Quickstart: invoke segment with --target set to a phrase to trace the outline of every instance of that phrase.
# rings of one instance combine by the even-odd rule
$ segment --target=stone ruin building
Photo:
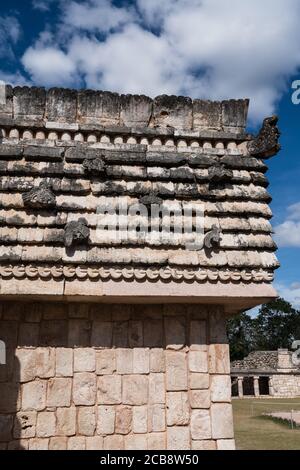
[[[278,267],[270,222],[271,214],[265,160],[279,151],[277,117],[266,118],[257,137],[246,133],[248,99],[213,102],[174,96],[145,97],[86,90],[27,88],[6,86],[6,101],[0,104],[0,202],[0,260],[0,338],[6,354],[5,364],[0,365],[0,449],[234,449],[229,351],[225,329],[226,318],[244,309],[253,307],[276,297],[272,284],[274,270]],[[107,229],[117,219],[120,199],[130,207],[139,204],[153,209],[154,227],[142,230],[148,221],[148,214],[128,215],[128,231]],[[179,236],[176,228],[180,223],[176,212],[189,208],[193,231]],[[204,230],[202,248],[188,245],[199,236],[195,229],[197,211],[204,207]],[[169,232],[165,230],[167,209],[171,211]],[[135,230],[136,221],[142,219],[139,232]],[[108,226],[102,226],[104,216]]]
[[[292,353],[286,349],[280,349],[277,351],[257,351],[250,353],[246,358],[231,363],[232,396],[241,398],[246,397],[253,397],[268,396],[273,397],[292,398],[300,396],[300,366],[295,363],[292,358]]]

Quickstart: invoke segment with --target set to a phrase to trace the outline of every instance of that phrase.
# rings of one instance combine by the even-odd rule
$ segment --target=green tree
[[[231,360],[235,360],[242,359],[250,353],[253,349],[253,321],[250,315],[247,314],[247,312],[243,312],[238,315],[229,319],[227,322],[227,331],[230,348],[230,354]]]

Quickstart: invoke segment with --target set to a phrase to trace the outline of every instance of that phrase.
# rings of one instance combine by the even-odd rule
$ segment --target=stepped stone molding
[[[195,269],[191,268],[181,269],[168,266],[160,268],[154,268],[115,267],[75,265],[68,265],[62,264],[52,265],[32,264],[10,265],[1,264],[0,269],[0,277],[4,279],[9,278],[15,278],[19,279],[26,278],[34,280],[38,278],[43,279],[59,279],[63,278],[70,279],[74,278],[78,279],[103,280],[109,279],[130,281],[131,280],[136,280],[140,281],[145,280],[155,281],[160,280],[166,281],[170,280],[178,282],[215,282],[219,281],[224,283],[231,282],[259,283],[264,282],[271,282],[274,278],[273,273],[265,270],[253,270],[243,271],[233,270]]]

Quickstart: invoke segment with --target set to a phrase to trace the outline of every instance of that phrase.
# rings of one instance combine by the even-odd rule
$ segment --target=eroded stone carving
[[[278,116],[267,117],[263,122],[263,125],[257,137],[253,140],[249,142],[247,147],[250,154],[256,157],[261,158],[269,158],[277,154],[281,147],[278,141],[280,136],[280,132],[277,126],[278,120]]]
[[[144,196],[139,199],[139,203],[144,205],[148,208],[151,208],[151,205],[160,205],[164,202],[163,201],[158,195],[159,194],[152,192],[154,193],[149,193],[149,194]]]
[[[221,233],[220,229],[216,226],[215,225],[211,228],[213,229],[205,235],[204,240],[204,244],[205,248],[210,249],[212,249],[219,246],[220,245],[221,237]]]
[[[86,219],[82,218],[79,218],[78,221],[72,221],[66,224],[65,228],[64,239],[64,243],[66,247],[70,247],[77,244],[88,241],[90,232]]]
[[[216,184],[229,182],[233,178],[233,174],[232,170],[226,168],[225,164],[219,162],[209,168],[208,171],[208,178],[211,184]]]
[[[96,157],[98,158],[87,158],[83,161],[83,165],[84,169],[87,173],[99,175],[105,175],[106,173],[105,164],[102,158]]]
[[[22,194],[22,198],[25,206],[36,208],[48,208],[56,206],[56,197],[52,191],[52,187],[50,183],[46,181],[42,181],[38,188],[34,188],[27,192]]]

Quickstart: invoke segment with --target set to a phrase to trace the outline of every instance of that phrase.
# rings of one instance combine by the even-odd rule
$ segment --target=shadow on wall
[[[3,314],[3,305],[0,305],[0,340],[5,347],[5,355],[2,350],[1,358],[6,360],[4,365],[0,359],[0,450],[23,450],[20,440],[21,432],[20,428],[22,419],[22,412],[20,415],[18,412],[20,408],[19,390],[20,374],[20,364],[18,359],[15,354],[18,336],[18,321],[15,320],[20,317],[15,304],[11,312],[9,306]],[[24,422],[22,425],[25,426]]]

